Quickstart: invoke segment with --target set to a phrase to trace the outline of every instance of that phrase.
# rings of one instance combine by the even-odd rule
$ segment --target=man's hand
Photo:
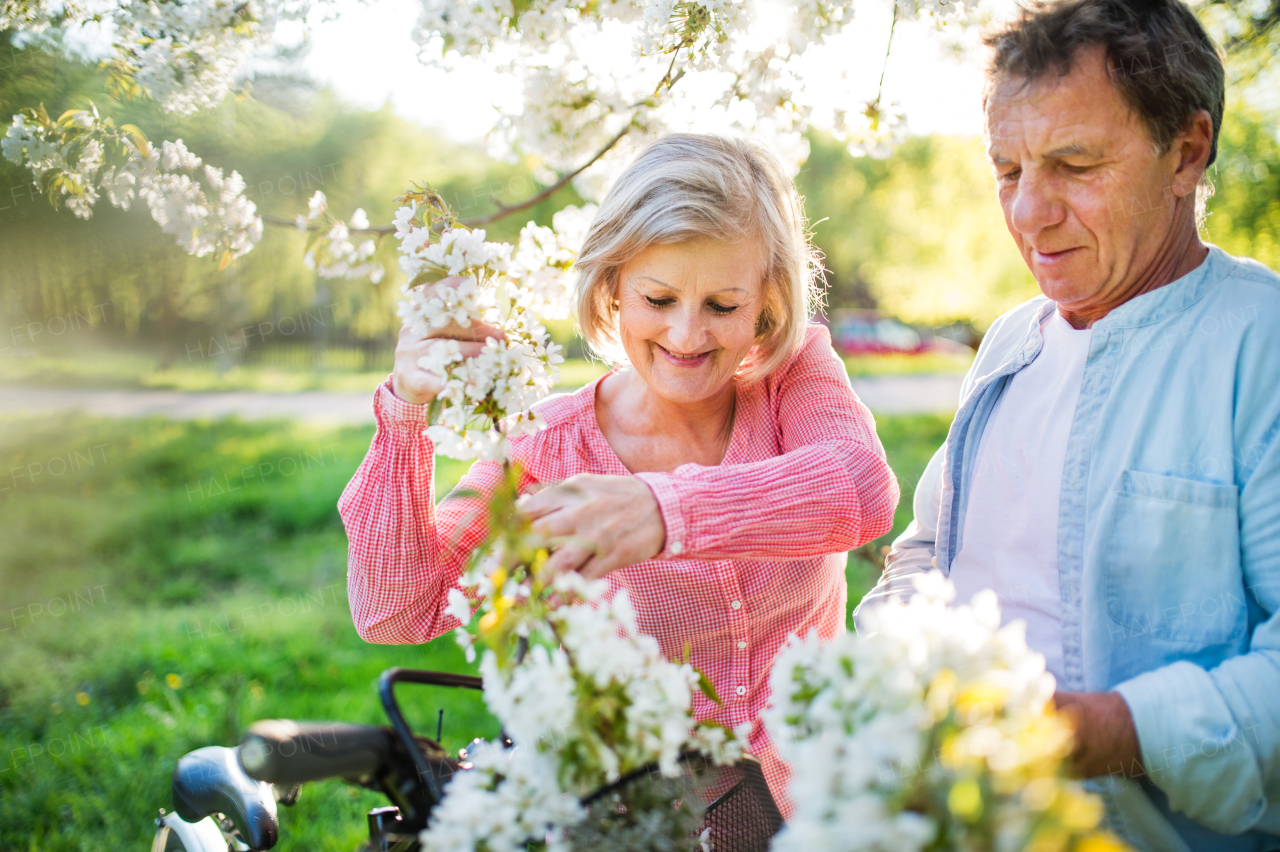
[[[612,571],[652,557],[661,551],[665,540],[665,527],[656,498],[644,482],[633,476],[579,474],[562,483],[522,498],[518,504],[521,512],[533,521],[533,528],[544,535],[564,540],[546,564],[556,573],[577,570],[589,579],[597,579]]]
[[[432,401],[444,386],[444,378],[421,368],[418,363],[434,341],[441,339],[458,340],[461,354],[467,358],[476,357],[482,350],[487,338],[504,339],[505,335],[501,329],[484,323],[473,322],[470,327],[464,328],[452,322],[443,328],[433,329],[424,337],[413,334],[407,320],[401,328],[395,352],[395,361],[392,379],[392,390],[397,397],[412,404],[424,405]],[[451,282],[457,279],[443,279]]]
[[[1053,696],[1056,706],[1074,720],[1076,728],[1075,745],[1071,756],[1072,772],[1078,777],[1085,778],[1110,774],[1118,770],[1128,775],[1133,768],[1141,768],[1141,753],[1130,710],[1121,695],[1117,693],[1058,692]]]

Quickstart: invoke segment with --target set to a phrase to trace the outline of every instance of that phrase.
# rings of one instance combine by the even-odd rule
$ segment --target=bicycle
[[[296,804],[302,784],[335,778],[383,793],[392,804],[372,809],[367,815],[369,840],[361,852],[419,852],[419,837],[452,774],[467,771],[466,749],[453,758],[434,740],[413,732],[395,696],[395,685],[405,683],[457,689],[482,690],[479,677],[394,667],[382,673],[377,689],[390,726],[380,727],[329,722],[305,723],[268,719],[251,725],[238,747],[208,746],[181,757],[173,773],[173,812],[160,810],[151,852],[242,852],[271,849],[279,838],[278,806]],[[717,852],[767,852],[770,839],[782,826],[783,819],[767,787],[759,762],[750,756],[731,766],[718,767],[691,753],[680,758],[687,795],[702,800],[703,829],[688,848],[710,848]],[[605,827],[625,816],[624,798],[647,784],[671,783],[653,766],[641,767],[582,799],[590,824]]]

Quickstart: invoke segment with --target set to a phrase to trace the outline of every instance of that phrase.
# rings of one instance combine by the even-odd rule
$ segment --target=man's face
[[[1136,293],[1146,271],[1156,265],[1173,232],[1176,199],[1194,192],[1194,181],[1188,188],[1178,144],[1161,156],[1143,124],[1108,78],[1101,48],[1081,52],[1067,77],[1051,74],[1029,86],[1018,77],[998,81],[986,105],[986,133],[989,156],[996,173],[999,197],[1008,229],[1043,292],[1069,312],[1107,311]]]

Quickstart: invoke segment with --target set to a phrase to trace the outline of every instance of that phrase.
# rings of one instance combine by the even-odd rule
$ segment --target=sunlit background
[[[372,435],[370,395],[390,370],[400,278],[391,240],[378,253],[390,271],[382,282],[321,280],[300,262],[306,237],[289,227],[272,227],[257,249],[227,269],[183,254],[142,209],[101,209],[89,222],[53,210],[12,163],[0,161],[0,631],[0,849],[124,849],[148,843],[157,808],[169,807],[168,776],[177,757],[200,745],[235,743],[249,720],[276,716],[382,722],[371,683],[392,664],[467,670],[448,638],[424,647],[383,648],[361,643],[351,626],[345,595],[346,543],[334,506]],[[981,70],[972,40],[899,23],[887,64],[889,6],[867,1],[847,34],[812,59],[832,82],[811,92],[818,108],[874,96],[883,69],[883,97],[903,110],[910,134],[888,157],[855,157],[819,128],[808,134],[809,156],[796,175],[827,267],[827,321],[858,391],[871,408],[904,494],[893,533],[849,555],[850,604],[876,580],[885,546],[910,519],[914,483],[947,429],[961,378],[992,319],[1037,292],[1004,229],[981,145]],[[0,39],[0,115],[43,102],[52,114],[95,101],[120,122],[133,121],[155,139],[182,139],[209,162],[244,174],[259,210],[291,221],[317,189],[340,211],[363,207],[373,221],[387,223],[408,180],[430,182],[465,217],[537,192],[539,163],[493,159],[484,140],[500,105],[518,97],[518,82],[474,68],[448,74],[421,66],[409,35],[418,10],[412,0],[339,3],[335,16],[280,33],[281,56],[258,65],[247,96],[187,120],[106,96],[96,60],[110,43],[109,33],[86,31],[74,39],[80,63]],[[1211,241],[1280,269],[1280,152],[1276,90],[1233,78],[1206,232]],[[282,849],[354,849],[376,797],[334,783],[307,789],[296,809],[282,812]],[[493,732],[481,708],[427,695],[418,709],[429,720],[444,705],[447,745]],[[553,331],[570,352],[563,385],[578,387],[600,374],[567,323]],[[527,213],[492,225],[490,235],[509,240],[528,217],[546,223],[556,209],[583,200],[566,188]],[[455,482],[464,467],[447,461],[438,466],[438,494]]]

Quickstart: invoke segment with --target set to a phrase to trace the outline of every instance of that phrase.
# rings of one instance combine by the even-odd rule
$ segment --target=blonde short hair
[[[580,331],[593,352],[611,363],[622,360],[616,303],[619,270],[647,247],[706,239],[735,243],[758,237],[763,249],[764,306],[756,323],[756,344],[738,372],[740,381],[761,379],[782,364],[803,342],[808,319],[819,300],[820,254],[810,245],[801,197],[778,158],[759,145],[736,139],[708,135],[670,134],[648,145],[612,185],[592,222],[575,264],[577,275],[575,298]]]

